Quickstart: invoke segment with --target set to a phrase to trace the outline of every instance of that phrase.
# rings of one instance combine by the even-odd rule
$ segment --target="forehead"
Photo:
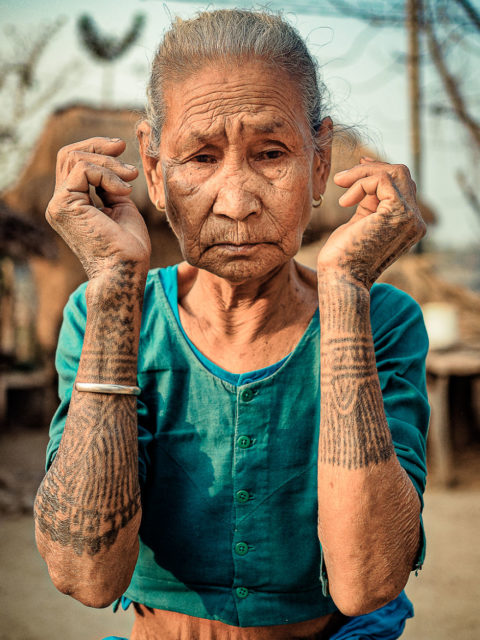
[[[183,80],[168,84],[164,89],[166,119],[162,132],[162,140],[168,144],[209,141],[213,137],[237,134],[268,134],[281,133],[288,136],[301,137],[304,142],[308,139],[309,131],[298,86],[287,73],[276,69],[260,61],[249,61],[242,65],[208,66]]]

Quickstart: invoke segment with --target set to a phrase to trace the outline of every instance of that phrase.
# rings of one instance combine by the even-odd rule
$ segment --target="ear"
[[[139,149],[148,189],[149,196],[153,204],[158,208],[165,208],[165,196],[161,164],[158,157],[153,157],[148,151],[151,138],[151,128],[147,121],[143,120],[137,127],[136,133],[139,145]]]
[[[318,149],[315,153],[313,165],[313,196],[316,200],[325,192],[327,181],[330,173],[331,163],[331,159],[333,124],[331,119],[328,115],[322,121],[317,131],[316,138]]]

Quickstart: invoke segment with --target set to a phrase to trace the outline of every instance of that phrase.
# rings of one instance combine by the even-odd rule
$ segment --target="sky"
[[[315,4],[309,0],[300,3],[282,2],[286,15],[306,40],[311,52],[318,58],[324,81],[331,95],[331,110],[334,120],[343,124],[354,125],[381,157],[391,162],[412,165],[409,136],[408,95],[405,67],[394,61],[406,53],[407,37],[405,28],[367,29],[364,22],[347,17],[334,17],[327,0],[318,0],[316,5],[328,9],[325,16],[315,12]],[[138,107],[144,103],[145,88],[149,67],[155,48],[174,15],[189,17],[202,8],[221,8],[226,3],[163,2],[159,0],[84,0],[80,3],[76,0],[0,0],[0,21],[7,33],[10,25],[15,25],[26,34],[62,15],[66,17],[66,24],[52,41],[42,59],[40,78],[45,83],[62,69],[65,77],[65,86],[57,95],[35,114],[26,125],[32,136],[38,135],[45,119],[52,108],[78,101],[101,105],[102,67],[90,59],[80,44],[75,25],[77,18],[84,13],[90,14],[102,30],[117,35],[124,33],[135,13],[141,12],[147,16],[146,26],[140,39],[115,66],[113,99],[116,106]],[[437,247],[460,248],[480,245],[480,218],[467,203],[457,184],[456,173],[462,169],[476,187],[480,182],[480,162],[469,149],[467,134],[454,118],[434,116],[428,111],[422,119],[423,145],[423,198],[436,211],[439,224],[429,230],[429,241]],[[425,67],[423,74],[426,98],[430,102],[443,99],[441,86],[431,69]],[[467,60],[464,72],[470,94],[477,95],[476,116],[480,120],[480,86],[471,87],[473,75],[467,72],[471,63]],[[253,6],[244,0],[239,0],[236,6]],[[274,0],[268,6],[275,8],[279,3]]]

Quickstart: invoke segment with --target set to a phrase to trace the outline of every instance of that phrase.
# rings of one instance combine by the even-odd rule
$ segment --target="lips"
[[[218,243],[212,246],[225,250],[238,253],[251,251],[258,246],[264,243]]]

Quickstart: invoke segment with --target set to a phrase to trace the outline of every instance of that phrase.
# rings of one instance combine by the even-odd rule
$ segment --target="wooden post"
[[[421,105],[420,64],[419,45],[420,21],[422,14],[422,0],[406,0],[406,23],[408,38],[408,61],[407,65],[409,92],[410,122],[410,134],[411,148],[413,163],[413,177],[417,186],[417,192],[421,194],[422,186],[422,159],[421,136]],[[422,253],[422,245],[420,241],[416,246],[416,253]]]
[[[410,132],[411,146],[413,161],[413,172],[418,191],[421,191],[422,181],[421,133],[421,124],[420,120],[421,112],[420,60],[419,51],[419,27],[421,13],[422,9],[421,0],[407,0],[407,21],[408,43],[408,73],[410,116]]]
[[[439,485],[444,488],[451,486],[454,482],[452,458],[451,452],[449,402],[448,399],[449,375],[439,375],[430,381],[429,396],[431,408],[431,423],[429,433],[429,439],[430,449],[433,455],[434,469],[434,475]]]

